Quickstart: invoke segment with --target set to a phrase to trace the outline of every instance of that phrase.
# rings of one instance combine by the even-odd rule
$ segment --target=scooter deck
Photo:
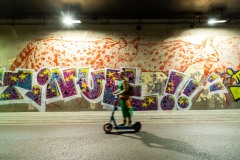
[[[115,126],[114,129],[120,130],[129,129],[134,129],[133,126]]]

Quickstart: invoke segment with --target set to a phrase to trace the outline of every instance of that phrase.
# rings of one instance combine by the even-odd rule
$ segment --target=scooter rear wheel
[[[103,129],[105,132],[106,133],[110,133],[113,128],[113,125],[110,123],[106,123],[103,127]]]
[[[136,132],[140,131],[142,124],[141,126],[141,122],[137,122],[133,125],[133,128]]]

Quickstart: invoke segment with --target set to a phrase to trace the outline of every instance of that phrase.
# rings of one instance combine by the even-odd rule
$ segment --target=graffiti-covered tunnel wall
[[[69,29],[57,26],[0,26],[0,111],[70,111],[93,110],[104,110],[111,106],[114,98],[112,94],[121,78],[118,73],[120,69],[125,68],[127,75],[134,87],[133,106],[134,110],[174,110],[227,109],[240,108],[240,31],[237,27],[207,28],[199,28],[191,29],[183,25],[143,25],[142,30],[136,30],[134,25],[102,25],[98,26],[85,25]]]

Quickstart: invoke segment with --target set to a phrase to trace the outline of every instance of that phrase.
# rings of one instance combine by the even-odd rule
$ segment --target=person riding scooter
[[[132,104],[132,99],[128,93],[129,85],[129,79],[127,78],[125,70],[121,70],[120,72],[120,76],[122,80],[119,84],[118,86],[118,90],[116,90],[112,95],[119,96],[121,111],[122,109],[123,123],[119,124],[119,126],[125,126],[127,122],[127,117],[128,119],[128,125],[131,125],[132,121],[132,117],[131,119],[133,113]]]

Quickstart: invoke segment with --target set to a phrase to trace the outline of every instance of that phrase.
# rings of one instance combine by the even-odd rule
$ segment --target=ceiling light
[[[66,24],[70,25],[71,24],[81,23],[81,21],[79,20],[74,20],[69,17],[65,17],[67,18],[64,18],[63,22]]]
[[[209,19],[208,22],[208,24],[213,24],[220,23],[224,23],[228,21],[225,19],[218,20],[216,19]]]

